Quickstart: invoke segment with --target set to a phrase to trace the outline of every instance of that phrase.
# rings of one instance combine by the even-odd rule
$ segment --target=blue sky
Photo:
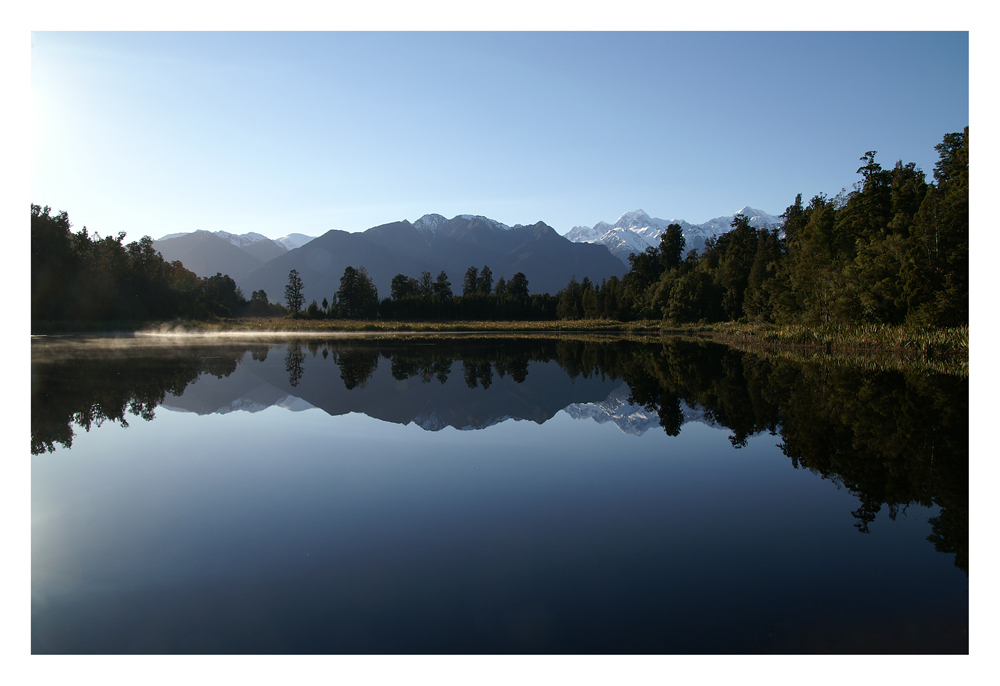
[[[969,124],[969,38],[965,32],[814,32],[226,33],[33,32],[31,36],[32,143],[31,202],[67,211],[74,224],[108,236],[126,230],[129,240],[197,229],[258,232],[274,238],[294,232],[318,235],[332,228],[354,231],[427,213],[485,215],[511,225],[542,220],[561,233],[641,208],[655,217],[702,222],[748,205],[779,215],[800,194],[835,193],[856,183],[860,156],[872,149],[885,167],[899,160],[916,163],[930,177],[942,137]]]

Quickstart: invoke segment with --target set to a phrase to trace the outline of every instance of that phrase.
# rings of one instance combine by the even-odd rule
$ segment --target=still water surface
[[[968,652],[968,379],[941,374],[886,372],[758,357],[713,344],[524,340],[392,341],[326,340],[236,343],[117,339],[113,348],[80,340],[35,339],[32,345],[32,644],[33,653],[805,653]]]

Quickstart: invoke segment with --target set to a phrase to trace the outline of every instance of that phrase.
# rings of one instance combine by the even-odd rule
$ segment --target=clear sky
[[[877,149],[880,163],[915,162],[930,178],[941,138],[969,124],[969,38],[966,32],[616,32],[413,33],[33,32],[31,38],[32,145],[31,201],[68,212],[74,224],[108,236],[126,230],[129,239],[202,229],[281,236],[293,232],[318,235],[332,228],[355,231],[428,213],[485,215],[510,225],[543,221],[561,233],[641,208],[654,217],[701,222],[747,205],[778,215],[802,192],[804,200],[853,186],[863,153]]]

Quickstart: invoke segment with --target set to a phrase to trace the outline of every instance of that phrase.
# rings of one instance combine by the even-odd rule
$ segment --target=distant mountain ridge
[[[316,237],[298,233],[294,233],[275,239],[270,239],[256,232],[250,232],[239,235],[220,230],[211,233],[227,240],[238,247],[244,247],[260,241],[272,241],[290,250],[300,247]],[[188,235],[195,232],[179,232],[166,235],[154,241],[159,242]]]
[[[201,278],[223,273],[233,278],[246,296],[257,290],[264,290],[272,302],[281,302],[290,271],[295,269],[303,280],[305,301],[331,299],[347,266],[366,269],[382,298],[389,296],[392,277],[400,273],[417,279],[426,270],[434,277],[444,270],[456,294],[460,294],[467,268],[489,266],[495,280],[522,272],[528,278],[530,292],[556,294],[574,277],[579,281],[586,277],[596,284],[612,276],[622,277],[629,267],[628,256],[659,245],[660,237],[671,223],[680,224],[685,240],[685,251],[704,249],[705,241],[730,230],[733,217],[744,214],[755,228],[781,228],[783,219],[748,206],[733,215],[722,216],[700,224],[651,217],[640,209],[625,213],[613,224],[601,221],[592,227],[576,226],[563,237],[545,223],[510,226],[482,215],[462,214],[449,219],[439,214],[426,214],[412,223],[406,220],[374,227],[362,232],[331,230],[317,238],[295,233],[273,240],[253,231],[239,235],[223,231],[167,234],[152,244],[168,261],[178,260]]]
[[[332,230],[305,245],[274,258],[236,279],[244,294],[263,289],[271,301],[280,301],[292,269],[297,270],[303,281],[305,301],[329,299],[338,290],[345,267],[365,268],[382,298],[389,296],[392,278],[400,273],[417,279],[425,270],[435,277],[443,270],[447,275],[454,293],[461,294],[464,276],[469,267],[489,267],[496,281],[502,276],[507,280],[519,272],[527,276],[530,293],[557,293],[574,277],[581,281],[585,276],[597,283],[612,276],[622,277],[627,268],[603,246],[571,242],[544,223],[510,226],[486,217],[466,214],[448,219],[438,214],[427,214],[412,223],[406,220],[382,225],[357,233]]]
[[[708,239],[730,231],[733,219],[738,215],[745,215],[754,228],[779,229],[784,225],[784,219],[751,207],[745,206],[733,215],[721,216],[700,224],[692,224],[684,220],[676,219],[665,220],[651,217],[641,209],[623,214],[614,224],[599,222],[592,227],[578,226],[567,232],[566,237],[569,241],[605,245],[609,251],[627,265],[629,255],[645,251],[649,247],[659,247],[660,238],[670,224],[680,225],[685,241],[684,253],[694,249],[702,251]]]
[[[208,277],[220,273],[227,274],[235,280],[248,272],[285,253],[308,243],[313,238],[302,234],[292,234],[273,240],[258,233],[251,232],[238,235],[223,231],[212,232],[200,230],[194,232],[168,234],[153,242],[154,249],[160,252],[168,262],[179,260],[190,270],[200,277]]]

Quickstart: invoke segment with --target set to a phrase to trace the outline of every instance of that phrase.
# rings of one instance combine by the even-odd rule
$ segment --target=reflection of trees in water
[[[289,376],[289,383],[292,387],[296,387],[301,380],[303,373],[303,365],[305,358],[305,354],[300,344],[290,344],[286,353],[285,360],[285,369]]]
[[[866,532],[884,503],[891,519],[908,504],[939,505],[943,511],[931,521],[936,549],[954,554],[957,565],[968,572],[968,379],[954,376],[893,372],[867,373],[854,370],[830,371],[814,364],[802,366],[798,381],[786,388],[785,419],[782,428],[782,449],[796,467],[807,468],[844,486],[858,497],[862,505],[854,512],[859,530]]]
[[[630,401],[657,412],[667,434],[675,435],[680,398],[691,406],[700,406],[709,418],[733,431],[730,440],[737,447],[744,446],[750,436],[765,432],[781,436],[780,448],[796,468],[805,468],[846,488],[859,499],[859,507],[852,512],[859,532],[867,533],[879,512],[886,506],[890,520],[912,503],[941,506],[941,514],[931,519],[933,533],[929,538],[938,550],[954,554],[956,565],[968,572],[968,379],[963,377],[900,371],[876,372],[841,366],[768,359],[718,346],[668,341],[660,346],[640,348],[620,358],[618,369],[631,387]]]
[[[348,390],[356,388],[365,388],[368,381],[376,369],[378,364],[379,354],[377,350],[356,349],[334,354],[335,363],[339,366],[341,379]]]
[[[74,437],[73,424],[87,431],[110,420],[128,428],[128,415],[149,421],[168,393],[178,396],[203,372],[221,378],[234,372],[245,352],[243,348],[237,350],[212,347],[203,349],[185,349],[183,356],[171,351],[161,351],[156,355],[140,352],[109,351],[105,353],[32,360],[31,427],[31,453],[35,455],[54,451],[57,444],[70,448]]]
[[[493,367],[491,362],[487,361],[463,360],[463,377],[467,386],[473,389],[480,385],[484,390],[488,390],[493,380]]]
[[[453,360],[450,356],[441,359],[431,360],[412,358],[400,355],[390,355],[391,372],[394,379],[401,381],[415,377],[419,378],[422,383],[428,383],[435,379],[442,384],[446,382],[451,370]]]
[[[707,418],[729,429],[734,447],[746,446],[749,437],[766,432],[780,436],[780,448],[795,468],[807,469],[851,491],[860,501],[853,513],[858,530],[867,533],[884,507],[891,519],[911,503],[942,508],[930,521],[935,549],[955,556],[956,565],[968,571],[968,378],[896,371],[876,372],[827,364],[763,358],[717,345],[668,340],[658,343],[531,340],[463,341],[414,347],[377,341],[326,342],[307,346],[313,355],[332,356],[347,390],[364,388],[384,356],[389,362],[393,379],[448,382],[454,362],[462,363],[462,380],[468,387],[489,389],[497,376],[525,383],[531,361],[554,361],[572,378],[597,376],[628,381],[631,402],[656,412],[667,435],[678,436],[684,420],[680,402],[702,409]],[[128,414],[149,420],[168,392],[178,395],[202,373],[228,377],[249,349],[254,361],[264,362],[269,345],[189,350],[183,356],[122,354],[58,362],[32,361],[32,454],[51,452],[56,444],[71,446],[74,424],[87,430],[108,420],[128,426]],[[303,345],[289,345],[284,362],[291,386],[297,386],[305,375]]]

